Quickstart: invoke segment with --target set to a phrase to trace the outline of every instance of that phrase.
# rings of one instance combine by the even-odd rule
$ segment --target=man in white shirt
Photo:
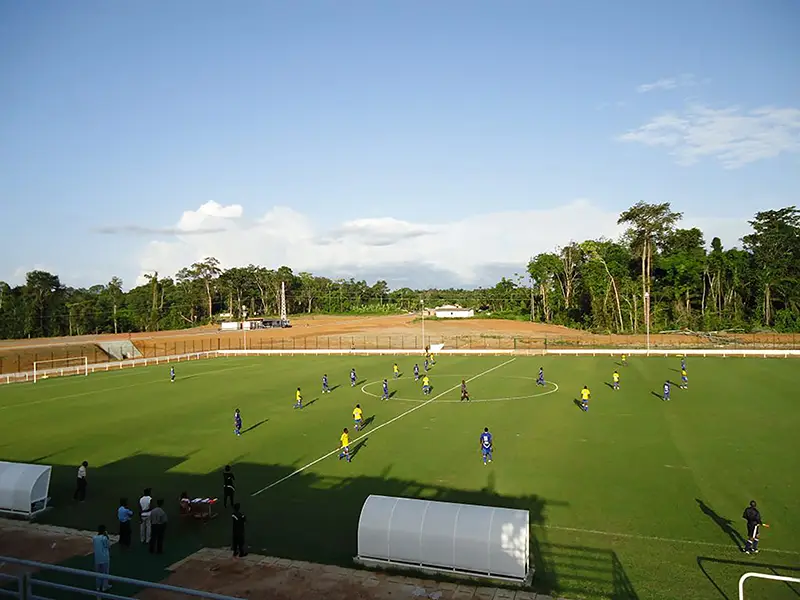
[[[86,500],[87,480],[87,474],[88,462],[84,460],[79,467],[77,475],[76,490],[74,494],[74,499],[82,502]]]
[[[143,496],[139,499],[140,529],[140,541],[144,544],[149,544],[151,537],[151,524],[152,492],[151,488],[146,488],[143,493]]]

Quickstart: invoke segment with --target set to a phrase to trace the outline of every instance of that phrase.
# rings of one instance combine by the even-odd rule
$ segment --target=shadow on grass
[[[391,390],[393,391],[389,392],[388,397],[389,399],[393,398],[396,394],[396,390]]]
[[[364,420],[360,428],[361,432],[374,422],[375,418],[375,415],[371,415],[371,416]]]
[[[321,475],[310,470],[296,473],[298,465],[257,464],[245,462],[232,464],[236,474],[237,500],[248,517],[247,542],[252,553],[352,567],[352,558],[357,552],[358,521],[364,501],[372,494],[528,510],[531,524],[530,555],[535,570],[533,591],[557,597],[615,598],[621,600],[639,599],[615,552],[611,550],[549,543],[545,527],[547,507],[567,507],[568,503],[535,495],[507,496],[497,493],[494,473],[489,473],[485,489],[463,490],[391,477],[392,464],[374,476],[356,475],[344,465],[337,475]],[[230,544],[230,512],[219,507],[219,517],[205,524],[178,518],[178,497],[183,490],[191,496],[222,496],[220,472],[225,464],[208,465],[209,472],[193,472],[185,457],[156,456],[142,453],[93,469],[92,485],[86,503],[73,503],[74,465],[53,466],[50,490],[54,509],[42,517],[43,522],[80,529],[95,530],[99,524],[106,524],[112,533],[117,533],[116,511],[119,497],[138,498],[141,489],[152,486],[154,499],[163,498],[170,519],[163,555],[151,555],[136,542],[127,554],[115,545],[112,549],[112,574],[156,581],[164,579],[166,567],[204,547],[224,547]],[[92,570],[92,554],[68,560],[66,566]],[[139,591],[133,586],[115,585],[115,593],[131,596]],[[362,450],[369,451],[365,438],[352,449],[353,458]],[[283,479],[283,483],[265,491],[264,487]],[[54,575],[55,582],[64,576]]]
[[[733,521],[724,518],[717,513],[700,499],[695,498],[699,507],[702,512],[714,521],[731,540],[737,547],[740,551],[744,549],[745,545],[745,540],[737,530],[733,526]]]
[[[655,391],[651,391],[651,395],[652,395],[658,399],[661,400],[663,400],[663,395]]]
[[[309,407],[315,403],[318,399],[319,398],[315,398],[310,401],[309,402],[302,405],[302,408],[306,408]]]
[[[355,444],[350,453],[351,460],[355,457],[362,448],[365,447],[368,440],[368,437]]]
[[[340,387],[342,387],[338,384],[329,388],[329,391],[332,392]]]
[[[243,434],[247,433],[254,430],[269,421],[269,419],[267,418],[262,420],[243,430],[242,433]]]
[[[698,566],[702,573],[714,587],[721,597],[727,600],[738,600],[738,591],[733,591],[731,595],[726,594],[714,578],[708,571],[706,563],[713,565],[720,565],[737,567],[737,571],[743,573],[747,571],[751,571],[755,568],[762,570],[768,571],[768,574],[791,577],[797,577],[800,572],[800,566],[795,566],[779,565],[746,561],[728,560],[702,556],[698,556],[696,560]],[[800,586],[789,582],[782,582],[776,581],[772,583],[776,586],[784,585],[796,596],[800,597]],[[723,585],[731,586],[731,582],[730,577],[724,577]]]
[[[613,384],[609,382],[604,382],[607,387],[611,389],[613,389]]]

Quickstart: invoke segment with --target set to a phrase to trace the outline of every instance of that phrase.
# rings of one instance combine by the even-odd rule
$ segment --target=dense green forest
[[[742,239],[742,248],[723,248],[719,238],[712,239],[709,248],[700,229],[680,229],[681,214],[672,211],[670,204],[647,204],[642,201],[621,214],[618,222],[627,226],[626,234],[618,241],[602,239],[575,242],[532,258],[514,278],[504,278],[491,288],[414,290],[407,288],[391,290],[385,281],[333,280],[304,272],[295,273],[287,266],[274,269],[253,265],[223,269],[213,256],[180,270],[174,277],[149,276],[147,283],[125,292],[120,278],[85,289],[65,286],[57,275],[41,271],[28,272],[25,284],[14,288],[0,281],[0,338],[18,338],[161,330],[185,328],[228,317],[277,315],[281,283],[285,283],[289,313],[387,313],[419,310],[422,299],[427,307],[451,302],[474,308],[487,316],[522,319],[580,327],[605,332],[637,332],[646,328],[648,315],[652,331],[679,329],[716,330],[737,328],[800,332],[800,213],[795,206],[757,213],[750,223],[753,231]]]

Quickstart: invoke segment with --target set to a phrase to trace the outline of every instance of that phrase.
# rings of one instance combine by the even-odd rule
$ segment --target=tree
[[[112,304],[112,312],[114,334],[118,334],[118,309],[124,296],[122,289],[123,283],[121,279],[115,276],[114,275],[106,287],[106,292]]]
[[[643,308],[647,311],[647,303],[643,300],[649,297],[651,289],[651,281],[653,252],[657,245],[663,242],[666,236],[673,230],[675,225],[682,217],[682,213],[672,212],[670,203],[650,204],[641,201],[621,214],[618,220],[618,224],[625,224],[629,226],[626,233],[626,237],[631,248],[639,253],[641,260],[641,280],[642,286]],[[649,315],[645,314],[646,322]]]
[[[618,331],[624,331],[624,325],[619,290],[616,279],[612,273],[608,262],[604,256],[612,252],[614,248],[611,243],[603,240],[591,241],[584,242],[581,247],[583,251],[590,261],[595,261],[602,266],[613,294],[616,310],[617,323],[619,328]]]
[[[216,258],[212,257],[208,257],[203,260],[195,263],[191,267],[193,276],[202,282],[205,290],[207,302],[207,315],[210,322],[213,318],[213,303],[215,288],[215,282],[221,273],[220,264]]]

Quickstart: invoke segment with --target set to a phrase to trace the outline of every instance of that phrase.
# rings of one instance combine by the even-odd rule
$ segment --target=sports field
[[[796,401],[798,363],[790,359],[688,359],[689,391],[673,386],[671,402],[660,400],[664,380],[679,380],[679,358],[631,358],[624,368],[613,358],[439,356],[431,371],[432,395],[425,397],[412,375],[413,357],[277,357],[227,358],[176,364],[177,380],[171,384],[167,365],[0,387],[0,459],[56,465],[51,490],[56,507],[44,520],[62,525],[93,530],[100,521],[113,526],[119,496],[135,501],[146,486],[165,499],[172,518],[163,558],[135,549],[137,560],[118,558],[115,573],[157,579],[164,566],[203,546],[219,546],[229,542],[230,522],[224,515],[209,524],[177,523],[177,498],[183,490],[192,496],[221,495],[221,468],[234,465],[238,497],[249,520],[248,537],[252,552],[348,565],[355,554],[358,514],[368,494],[385,494],[529,509],[536,591],[572,598],[735,598],[738,576],[751,570],[795,576],[800,572],[800,468],[800,408]],[[759,556],[741,553],[742,512],[750,499],[757,500],[766,523]],[[351,432],[352,463],[336,460],[341,428],[352,427],[352,408],[359,402],[369,423],[363,433]],[[800,585],[748,582],[751,598],[798,598]],[[76,467],[83,460],[89,461],[89,499],[84,505],[72,502]],[[495,442],[494,463],[483,466],[477,441],[484,427],[489,427]],[[588,413],[575,403],[584,384],[593,392]],[[241,408],[245,434],[233,435],[233,409]],[[472,403],[459,403],[460,379],[467,379]],[[390,379],[391,400],[379,400],[381,379]],[[293,410],[294,390],[301,386],[307,406]],[[322,374],[327,373],[334,392],[320,395]],[[621,390],[610,389],[613,370],[621,373]],[[535,385],[539,365],[544,367],[547,386]],[[351,388],[347,375],[355,366],[360,384]],[[398,381],[391,379],[395,359],[404,373]]]

